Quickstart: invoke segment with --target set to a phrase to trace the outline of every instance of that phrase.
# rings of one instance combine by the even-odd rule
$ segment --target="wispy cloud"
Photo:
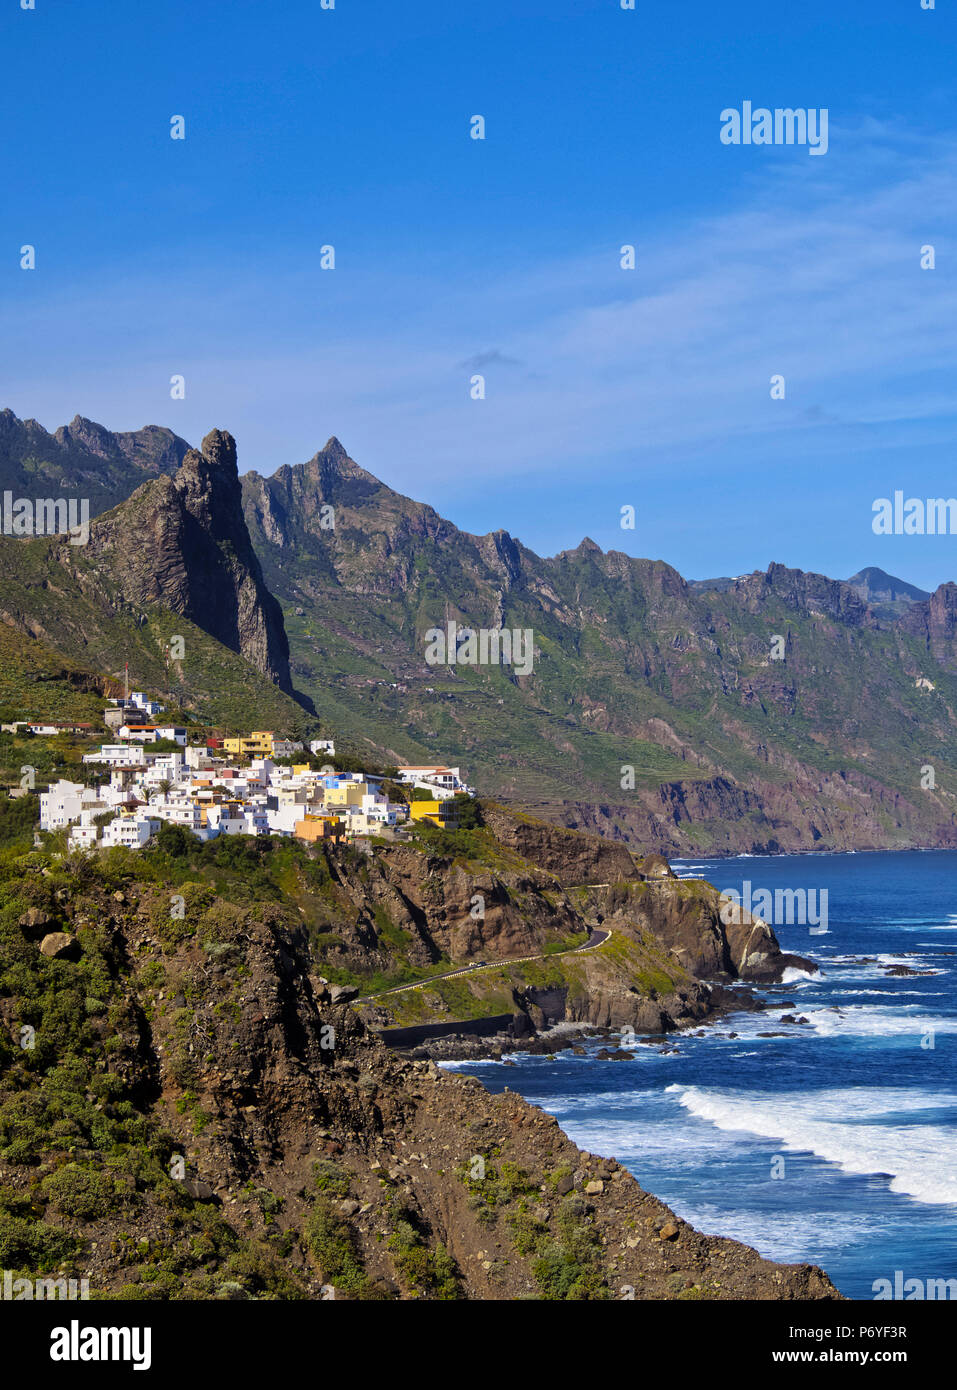
[[[207,274],[183,290],[134,280],[121,301],[84,292],[9,311],[19,344],[46,341],[59,324],[62,346],[45,365],[6,342],[3,367],[7,402],[54,425],[78,408],[116,428],[158,419],[194,438],[213,424],[229,425],[240,440],[244,465],[266,470],[307,456],[334,431],[361,463],[420,495],[452,468],[474,480],[575,469],[602,458],[607,468],[652,469],[664,451],[735,448],[904,420],[915,430],[950,415],[949,385],[957,368],[957,283],[950,271],[957,204],[957,143],[870,121],[854,131],[833,128],[827,159],[773,160],[752,178],[744,206],[666,234],[646,230],[633,272],[619,269],[617,238],[611,235],[579,256],[480,281],[476,276],[424,284],[422,273],[300,278],[265,270],[233,281]],[[167,382],[174,371],[186,374],[189,394],[181,406],[168,400]],[[306,305],[301,315],[273,323],[271,306],[294,299]],[[468,374],[479,369],[487,376],[487,399],[470,400]],[[925,242],[937,246],[938,270],[921,271],[918,255]],[[787,381],[787,401],[770,400],[770,377],[780,372]],[[475,351],[482,339],[500,346]]]

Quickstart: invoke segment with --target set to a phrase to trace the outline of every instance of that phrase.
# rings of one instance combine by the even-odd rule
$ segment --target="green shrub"
[[[316,1261],[323,1281],[347,1295],[362,1297],[369,1284],[355,1233],[347,1221],[335,1211],[326,1197],[321,1194],[316,1200],[305,1223],[305,1234],[309,1248]]]
[[[23,1270],[34,1276],[48,1273],[77,1258],[83,1250],[83,1243],[71,1234],[47,1224],[0,1211],[0,1267],[12,1270]]]
[[[82,1168],[75,1164],[68,1164],[60,1167],[43,1179],[41,1189],[55,1210],[66,1216],[71,1216],[83,1221],[98,1219],[123,1208],[125,1198],[119,1194],[115,1182],[105,1174],[94,1169]]]

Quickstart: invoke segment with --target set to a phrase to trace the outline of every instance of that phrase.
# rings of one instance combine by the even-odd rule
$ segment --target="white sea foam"
[[[928,927],[953,930],[957,930],[957,914],[947,914],[948,921],[941,922],[939,913],[929,917],[894,919],[887,921],[886,925],[900,927]]]
[[[865,960],[860,957],[846,956],[834,956],[821,963],[826,966],[825,977],[835,983],[848,981],[856,984],[868,980],[887,980],[887,969],[893,966],[906,966],[912,969],[940,974],[946,973],[946,969],[936,963],[933,956],[915,952],[905,956],[901,954],[881,953]]]
[[[469,1059],[455,1060],[443,1059],[438,1061],[436,1065],[442,1069],[451,1070],[462,1070],[469,1071],[482,1067],[496,1067],[502,1065],[497,1059],[489,1058],[473,1058]]]
[[[850,1245],[871,1236],[880,1229],[880,1217],[866,1212],[849,1212],[838,1215],[831,1210],[822,1215],[779,1207],[769,1210],[745,1207],[737,1203],[727,1209],[710,1202],[691,1202],[672,1196],[667,1203],[677,1215],[704,1233],[730,1237],[756,1249],[767,1259],[785,1261],[812,1260],[826,1265],[830,1252],[842,1252]]]
[[[798,967],[788,966],[784,971],[781,978],[781,983],[786,985],[804,981],[819,981],[822,977],[822,973],[808,971]]]
[[[957,1017],[928,1014],[917,1004],[903,1004],[897,1007],[879,1005],[851,1004],[842,1006],[804,1010],[809,1023],[820,1037],[876,1037],[917,1036],[930,1032],[937,1034],[957,1034]]]
[[[930,1204],[957,1203],[957,1159],[945,1124],[903,1123],[897,1115],[957,1107],[957,1095],[930,1094],[890,1088],[837,1089],[825,1092],[741,1094],[673,1084],[666,1089],[692,1114],[724,1131],[744,1131],[781,1144],[785,1150],[810,1152],[848,1173],[889,1175],[891,1190]]]
[[[945,991],[930,992],[921,990],[887,990],[873,988],[869,989],[850,989],[842,991],[842,995],[850,996],[887,997],[899,998],[911,996],[923,999],[948,997]]]

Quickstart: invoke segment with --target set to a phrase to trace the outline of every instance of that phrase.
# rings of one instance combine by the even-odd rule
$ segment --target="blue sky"
[[[587,533],[602,546],[667,560],[688,577],[747,572],[773,560],[841,576],[872,563],[928,588],[957,575],[953,537],[874,537],[869,523],[875,497],[957,495],[955,452],[957,141],[953,5],[922,11],[919,0],[715,4],[641,1],[628,13],[614,0],[340,0],[327,12],[318,2],[43,0],[25,13],[9,0],[2,9],[4,174],[0,219],[0,403],[53,429],[79,412],[118,430],[165,423],[194,442],[215,425],[235,433],[243,470],[304,461],[334,433],[362,466],[476,533],[502,526],[541,554],[574,546]],[[720,111],[742,104],[829,109],[829,153],[818,158],[799,147],[726,147],[719,141]],[[19,248],[37,246],[37,270],[20,270]],[[186,141],[169,140],[170,116],[186,117]],[[620,269],[621,244],[637,246],[637,269]],[[486,400],[470,399],[469,376],[486,375]],[[920,247],[935,245],[937,269],[920,271]],[[336,270],[319,269],[321,245],[336,246]],[[186,376],[186,400],[170,400],[169,378]],[[468,138],[474,113],[488,122],[485,142]],[[770,377],[785,375],[787,399],[770,400]],[[622,505],[636,506],[636,529],[620,530]]]

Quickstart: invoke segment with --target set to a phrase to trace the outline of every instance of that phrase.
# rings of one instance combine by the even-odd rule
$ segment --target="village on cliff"
[[[401,836],[408,823],[420,822],[446,828],[456,828],[463,799],[472,794],[456,767],[437,765],[397,767],[391,781],[403,789],[393,801],[384,786],[385,775],[338,770],[328,761],[335,758],[334,740],[314,739],[306,752],[303,742],[258,730],[242,737],[206,737],[197,745],[185,726],[159,722],[165,707],[139,691],[110,701],[103,720],[118,739],[84,755],[83,763],[103,772],[93,787],[61,778],[40,795],[40,829],[49,833],[69,827],[69,848],[143,847],[166,823],[181,826],[203,841],[229,834],[290,837],[304,842],[353,840],[363,836]],[[88,726],[21,721],[1,726],[5,732],[51,737],[61,733],[90,733]]]

